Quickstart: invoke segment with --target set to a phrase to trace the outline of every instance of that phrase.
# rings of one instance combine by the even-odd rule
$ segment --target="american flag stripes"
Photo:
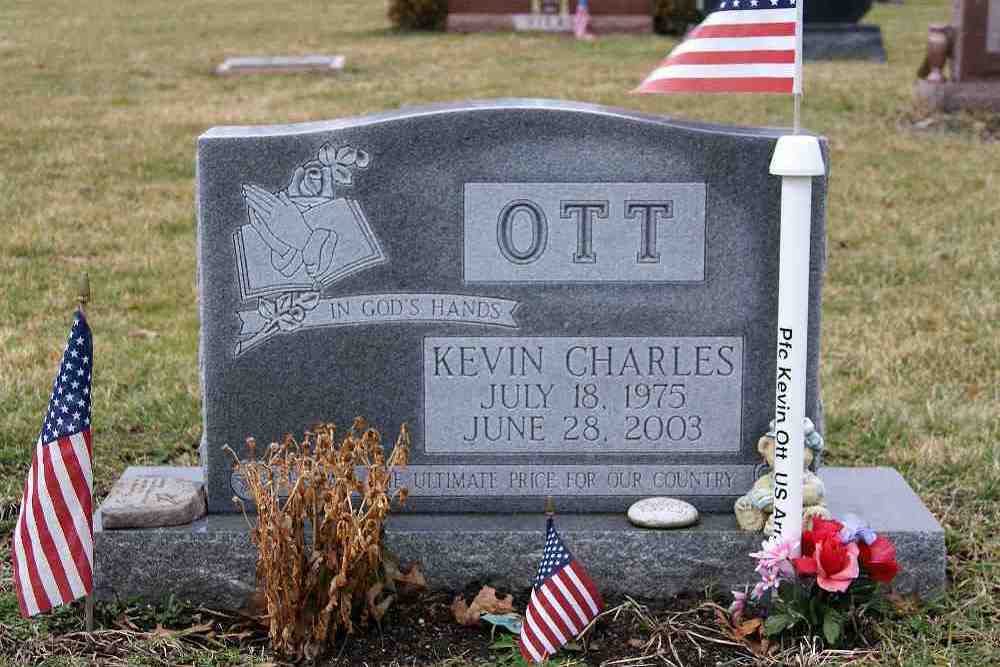
[[[92,591],[93,536],[92,518],[91,372],[93,361],[93,349],[91,333],[82,312],[78,311],[53,386],[52,394],[35,449],[12,542],[14,581],[22,616],[29,617],[84,596]]]
[[[520,651],[525,660],[532,662],[543,662],[563,645],[572,639],[578,637],[603,608],[603,601],[596,587],[579,562],[575,560],[563,544],[555,528],[553,518],[547,520],[546,540],[543,554],[533,586],[531,596],[523,621],[520,636]]]
[[[802,42],[801,0],[722,0],[714,11],[680,43],[642,83],[634,92],[643,93],[691,92],[695,93],[732,92],[801,94],[801,64]]]

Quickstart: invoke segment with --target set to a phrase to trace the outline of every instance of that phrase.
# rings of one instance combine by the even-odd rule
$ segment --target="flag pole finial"
[[[555,507],[554,498],[551,496],[547,496],[545,502],[545,512],[546,516],[550,518],[555,515]]]
[[[84,272],[81,276],[79,281],[77,298],[81,311],[88,304],[91,299],[91,290],[89,278],[89,273]]]

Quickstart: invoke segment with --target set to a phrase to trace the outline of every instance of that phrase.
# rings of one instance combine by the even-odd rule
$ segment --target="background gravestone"
[[[856,23],[862,19],[872,6],[874,0],[807,0],[804,6],[804,20],[806,24],[817,23]]]
[[[536,511],[545,495],[558,496],[562,511],[620,511],[639,496],[674,495],[693,501],[701,510],[729,510],[755,479],[760,460],[754,445],[774,413],[773,394],[780,182],[767,171],[778,132],[705,126],[581,104],[519,100],[442,106],[310,125],[213,129],[198,144],[199,271],[204,418],[203,453],[211,511],[233,511],[232,495],[247,495],[223,445],[242,450],[247,435],[266,443],[322,419],[346,424],[364,414],[392,437],[402,421],[414,434],[412,464],[396,481],[411,489],[409,507],[418,511]],[[807,413],[821,421],[817,376],[825,230],[825,178],[819,178],[813,208]]]
[[[576,10],[576,0],[543,0],[535,2],[531,0],[448,0],[447,30],[457,32],[469,32],[517,30],[560,32],[573,32],[572,17]],[[597,33],[628,32],[653,32],[652,0],[590,0],[588,8],[591,17],[590,28]]]
[[[1000,81],[1000,0],[956,0],[954,13],[956,33],[955,47],[953,59],[953,78],[958,81],[987,80]]]
[[[982,108],[1000,112],[1000,0],[954,0],[952,25],[932,25],[930,29],[927,59],[920,71],[916,89],[917,97],[939,109]]]
[[[872,6],[874,0],[808,0],[804,6],[804,30],[803,47],[805,60],[825,60],[856,59],[886,61],[886,55],[879,26],[858,23]]]

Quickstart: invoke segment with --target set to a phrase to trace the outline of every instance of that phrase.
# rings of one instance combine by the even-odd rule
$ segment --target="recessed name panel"
[[[706,187],[704,183],[469,183],[465,185],[464,253],[464,278],[466,282],[557,282],[577,283],[626,282],[700,282],[705,280],[705,207]]]

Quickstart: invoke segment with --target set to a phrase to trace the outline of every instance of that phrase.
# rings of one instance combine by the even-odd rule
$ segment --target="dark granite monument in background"
[[[874,0],[808,0],[804,6],[804,29],[803,48],[805,60],[873,60],[885,62],[886,55],[879,26],[859,23],[871,8]]]

